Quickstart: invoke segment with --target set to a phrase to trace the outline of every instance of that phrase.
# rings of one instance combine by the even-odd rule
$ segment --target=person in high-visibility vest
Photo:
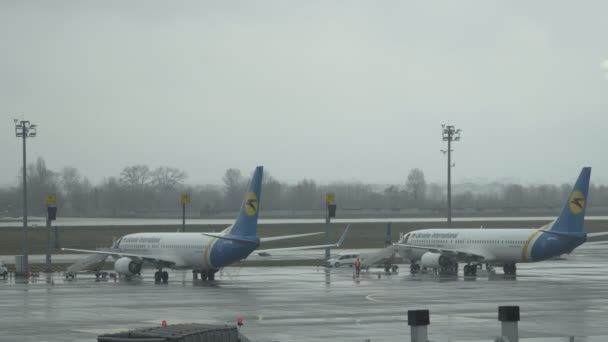
[[[354,264],[356,272],[356,277],[359,277],[361,268],[361,262],[358,257]]]

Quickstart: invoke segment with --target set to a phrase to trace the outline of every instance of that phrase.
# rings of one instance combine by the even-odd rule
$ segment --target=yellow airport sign
[[[191,200],[190,194],[181,194],[180,198],[181,204],[189,204]]]
[[[336,198],[335,193],[331,192],[329,192],[325,194],[325,200],[326,204],[334,204],[336,203],[335,196]]]
[[[56,204],[56,194],[48,194],[46,197],[45,202],[47,206],[55,206]]]

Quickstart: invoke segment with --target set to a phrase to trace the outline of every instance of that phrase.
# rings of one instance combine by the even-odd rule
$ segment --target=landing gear
[[[161,282],[165,284],[168,283],[168,279],[169,277],[168,272],[164,271],[161,270],[163,269],[159,269],[159,271],[155,272],[154,276],[155,282],[156,283],[161,283]]]
[[[217,272],[216,270],[202,271],[193,270],[193,280],[198,280],[198,275],[200,272],[200,279],[203,281],[208,281],[206,280],[213,281],[215,278],[215,273]]]
[[[412,262],[410,265],[410,273],[413,274],[419,273],[421,269],[420,265]]]
[[[475,277],[477,272],[478,266],[479,265],[473,264],[466,264],[463,269],[465,278],[466,277]]]
[[[512,264],[507,264],[503,265],[503,270],[505,275],[515,276],[516,274],[516,264],[514,263],[510,263]]]
[[[457,262],[453,262],[446,265],[442,266],[438,269],[437,270],[438,275],[443,276],[450,276],[457,275],[458,273],[458,264]]]
[[[398,266],[396,265],[387,264],[384,268],[385,272],[388,273],[393,272],[391,273],[396,273],[398,269]]]

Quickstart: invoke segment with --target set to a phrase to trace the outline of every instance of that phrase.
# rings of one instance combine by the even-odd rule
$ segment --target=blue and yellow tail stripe
[[[533,244],[537,239],[542,232],[545,231],[549,230],[552,225],[552,223],[550,223],[533,232],[528,238],[525,243],[522,249],[521,259],[523,262],[532,261],[531,254],[531,252]]]
[[[203,252],[202,254],[203,260],[203,265],[206,267],[210,268],[214,268],[214,265],[212,265],[211,260],[211,253],[216,243],[222,239],[216,238],[212,238],[212,239],[207,247]],[[221,233],[223,234],[227,234],[232,228],[232,226],[230,226],[222,231]]]
[[[207,247],[203,252],[203,266],[207,268],[213,268],[213,266],[211,263],[211,259],[210,255],[216,242],[221,239],[217,238],[213,238]]]

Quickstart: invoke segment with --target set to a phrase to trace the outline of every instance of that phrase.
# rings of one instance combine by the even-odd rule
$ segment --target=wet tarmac
[[[188,272],[172,272],[169,285],[157,285],[153,283],[151,270],[131,282],[107,280],[98,281],[92,276],[81,275],[75,281],[65,281],[61,274],[55,274],[49,279],[43,276],[26,284],[12,280],[0,281],[0,341],[94,341],[99,334],[157,325],[164,319],[171,323],[235,323],[238,317],[244,317],[243,334],[256,341],[409,341],[407,309],[430,309],[429,339],[433,341],[493,341],[500,331],[497,313],[498,305],[519,305],[521,309],[520,335],[523,341],[568,341],[571,335],[578,341],[608,341],[608,252],[604,245],[577,249],[567,260],[555,260],[519,266],[517,280],[490,275],[484,271],[473,280],[467,280],[462,277],[441,278],[431,275],[408,275],[408,265],[401,265],[402,273],[389,275],[376,269],[364,274],[358,279],[353,279],[353,269],[326,269],[322,267],[230,267],[218,273],[214,282],[193,281]]]

